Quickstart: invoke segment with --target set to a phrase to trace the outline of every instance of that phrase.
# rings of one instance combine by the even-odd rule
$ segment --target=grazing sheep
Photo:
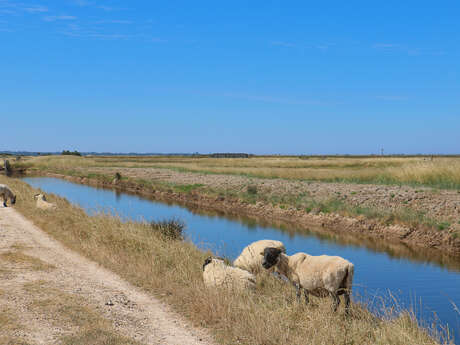
[[[274,266],[279,273],[285,275],[296,287],[298,299],[303,288],[307,305],[309,301],[308,293],[320,297],[331,296],[333,300],[333,310],[336,311],[340,303],[339,295],[344,295],[346,313],[348,313],[350,301],[350,296],[354,271],[354,265],[341,257],[324,255],[320,256],[313,256],[303,253],[299,253],[289,256],[283,253],[277,248],[265,248],[261,254],[263,255],[263,267],[268,269]]]
[[[11,204],[15,204],[16,200],[16,196],[8,186],[1,184],[0,185],[0,197],[2,197],[3,201],[3,206],[6,207],[7,207],[7,200],[9,199]]]
[[[203,264],[203,278],[204,282],[207,287],[223,287],[239,289],[243,289],[254,288],[256,283],[255,276],[249,272],[246,271],[239,268],[226,265],[223,260],[210,257],[208,257]]]
[[[53,203],[47,202],[44,194],[38,194],[34,196],[34,198],[36,201],[36,207],[43,210],[55,210],[57,207],[57,205]]]
[[[285,247],[282,242],[274,240],[260,240],[255,242],[254,242],[247,246],[243,250],[237,259],[233,263],[234,266],[248,271],[254,273],[258,272],[261,268],[263,257],[260,253],[264,251],[264,249],[269,247],[276,248],[280,249],[284,254],[286,251]]]

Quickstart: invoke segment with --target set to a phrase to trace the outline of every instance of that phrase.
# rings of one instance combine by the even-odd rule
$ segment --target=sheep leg
[[[330,293],[332,298],[333,298],[333,311],[336,312],[338,307],[340,303],[340,299],[336,292],[332,292]]]
[[[297,301],[300,302],[301,294],[301,292],[300,285],[296,283],[294,283],[294,285],[296,289],[296,291]]]
[[[304,289],[305,302],[307,306],[309,303],[309,296],[308,291]]]
[[[344,292],[345,310],[346,314],[349,314],[350,299],[350,295],[349,291],[345,291],[347,292]]]

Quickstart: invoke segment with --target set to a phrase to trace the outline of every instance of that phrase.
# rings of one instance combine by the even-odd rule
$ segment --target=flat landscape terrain
[[[172,157],[113,156],[102,157],[45,156],[24,159],[13,164],[18,169],[24,169],[33,174],[56,173],[72,177],[76,182],[93,183],[156,195],[161,192],[161,198],[197,203],[201,207],[209,206],[220,210],[256,216],[272,221],[281,219],[302,225],[312,224],[356,234],[374,236],[421,246],[446,250],[453,254],[460,254],[460,158],[456,157],[257,157],[244,158]]]
[[[45,211],[37,208],[33,197],[38,191],[21,180],[0,176],[0,183],[8,184],[18,196],[14,208],[0,209],[0,234],[1,248],[0,293],[1,321],[0,340],[9,344],[46,344],[51,343],[74,344],[177,344],[212,343],[205,335],[209,332],[218,344],[259,344],[274,345],[303,344],[307,338],[310,344],[387,344],[404,345],[453,344],[449,336],[435,328],[419,326],[410,311],[398,309],[396,304],[382,304],[383,318],[372,315],[365,304],[352,302],[351,314],[347,317],[342,308],[336,313],[332,312],[329,299],[313,298],[309,306],[296,302],[293,286],[262,272],[258,275],[256,289],[240,292],[223,289],[205,289],[202,276],[202,263],[211,253],[199,250],[193,243],[169,236],[161,226],[140,222],[125,222],[118,218],[100,214],[91,216],[61,197],[51,194],[47,200],[56,204],[57,209]],[[184,322],[175,313],[182,315],[189,322]]]
[[[0,325],[0,344],[135,344],[181,345],[212,344],[204,332],[195,330],[176,314],[172,313],[167,306],[136,288],[113,273],[108,271],[91,261],[66,248],[28,221],[12,208],[4,208],[0,205]]]

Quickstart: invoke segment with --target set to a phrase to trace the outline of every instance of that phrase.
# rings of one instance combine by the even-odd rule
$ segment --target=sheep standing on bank
[[[296,287],[297,291],[297,296],[300,300],[301,289],[303,289],[307,305],[309,301],[309,294],[320,297],[331,296],[333,300],[333,310],[336,311],[340,303],[339,295],[344,295],[346,313],[349,310],[350,296],[354,271],[354,265],[341,257],[324,255],[320,256],[313,256],[303,253],[299,253],[289,256],[283,253],[277,248],[267,248],[260,254],[264,255],[262,264],[264,268],[269,269],[275,266],[278,273],[285,275]]]
[[[36,207],[43,210],[55,210],[57,207],[57,205],[53,203],[46,201],[46,198],[44,194],[38,194],[34,196],[34,198],[36,201]]]
[[[204,282],[207,287],[223,287],[239,289],[243,289],[254,288],[256,283],[255,276],[249,272],[246,271],[239,268],[226,265],[223,260],[210,257],[205,260],[203,267],[203,278]]]
[[[6,207],[7,207],[7,201],[9,198],[11,205],[15,204],[16,200],[16,196],[15,195],[9,187],[3,184],[0,184],[0,197],[2,197],[3,201],[3,206]]]
[[[260,253],[264,251],[264,249],[269,247],[276,248],[280,249],[284,254],[286,251],[285,247],[282,242],[274,240],[261,240],[254,242],[247,246],[243,250],[237,259],[233,263],[234,266],[253,273],[257,273],[261,268],[263,257]]]

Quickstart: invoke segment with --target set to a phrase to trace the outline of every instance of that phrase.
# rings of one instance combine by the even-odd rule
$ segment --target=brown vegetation
[[[263,344],[267,345],[302,344],[308,339],[308,344],[414,344],[421,345],[439,343],[428,335],[428,330],[419,327],[410,313],[406,311],[395,314],[389,305],[385,318],[378,318],[367,311],[365,307],[354,303],[349,318],[342,312],[332,313],[329,301],[315,300],[314,305],[306,307],[295,302],[295,294],[292,287],[267,275],[260,275],[256,290],[237,293],[225,291],[205,289],[202,280],[201,264],[209,254],[201,252],[191,243],[169,239],[151,229],[149,224],[123,222],[119,219],[102,215],[90,217],[81,209],[73,206],[64,199],[50,195],[50,200],[58,204],[58,210],[50,214],[35,208],[32,196],[37,192],[21,181],[11,180],[7,182],[18,195],[17,209],[49,234],[70,248],[114,271],[132,283],[165,300],[197,324],[211,329],[221,344]],[[79,343],[84,343],[85,335],[79,337]],[[0,182],[6,182],[5,178],[0,177]]]

